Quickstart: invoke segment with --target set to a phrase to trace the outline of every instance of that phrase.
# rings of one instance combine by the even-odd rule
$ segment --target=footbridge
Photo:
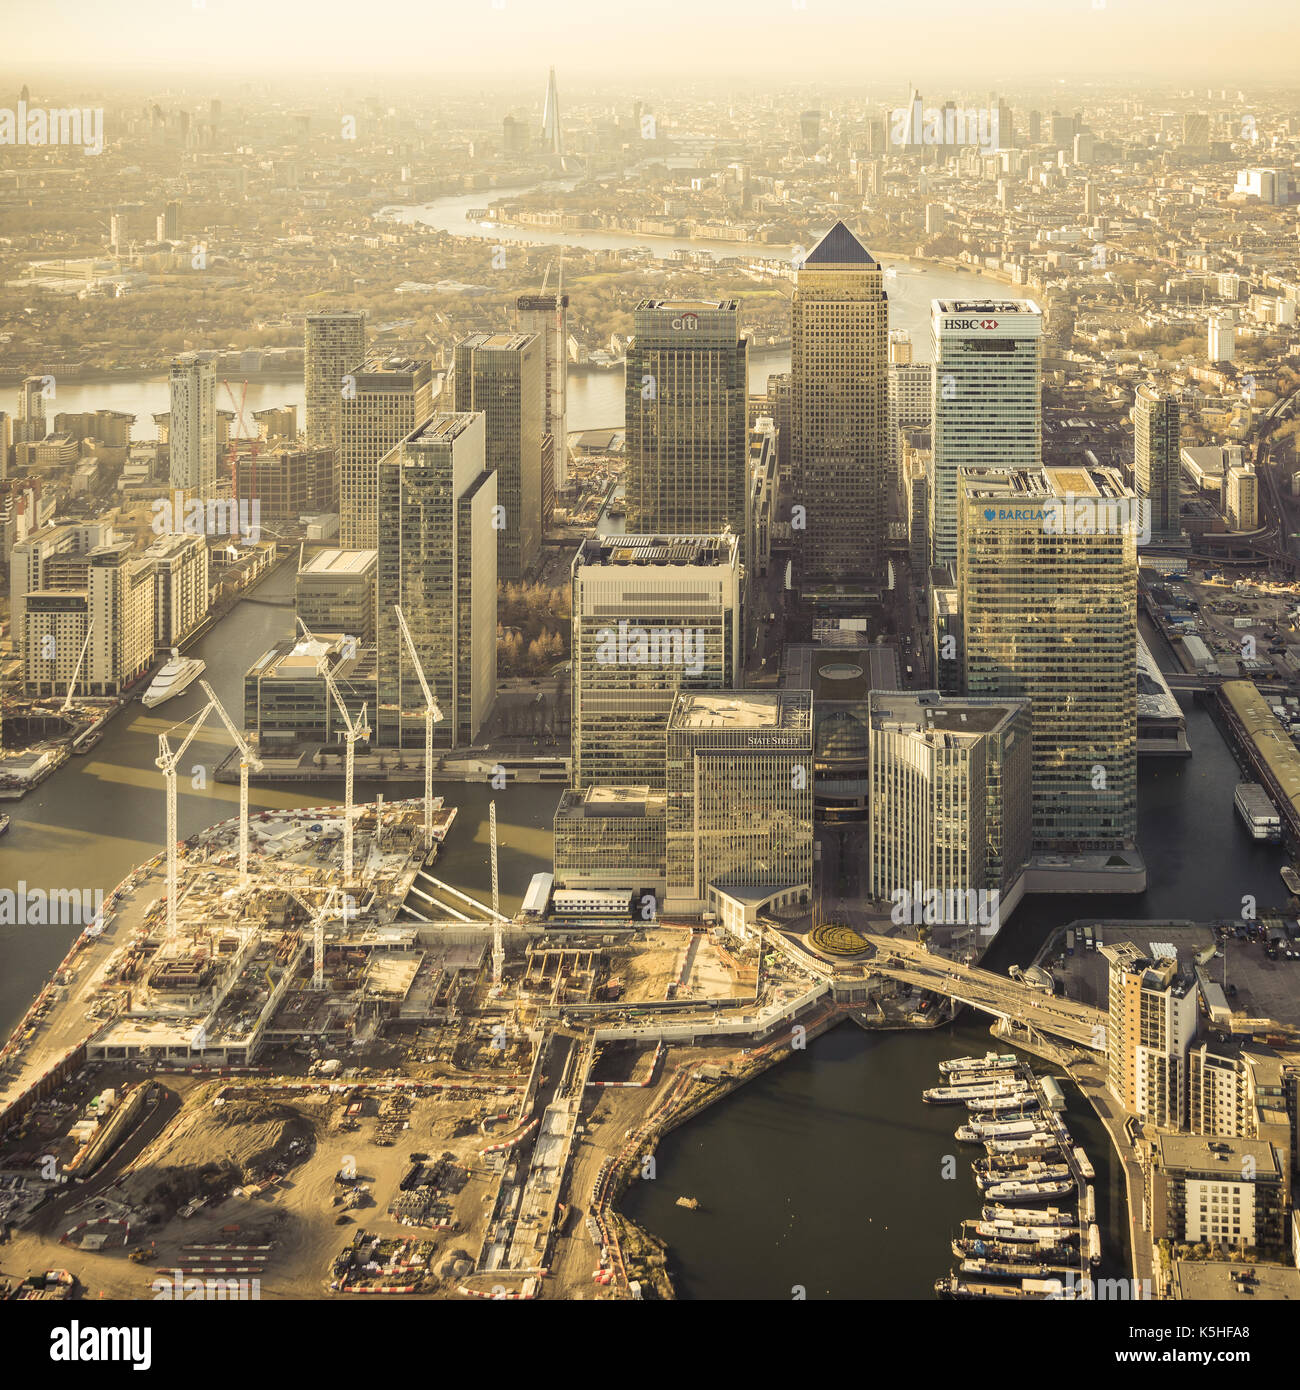
[[[903,939],[866,934],[865,938],[875,950],[875,957],[865,964],[871,971],[947,997],[991,1015],[1020,1024],[1045,1037],[1063,1039],[1094,1052],[1105,1053],[1107,1016],[1102,1010],[1036,990],[994,972],[973,967],[930,953],[921,944]]]

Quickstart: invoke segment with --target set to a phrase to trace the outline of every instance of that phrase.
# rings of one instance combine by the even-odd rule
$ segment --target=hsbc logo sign
[[[985,319],[961,318],[963,319],[945,319],[944,327],[946,331],[987,330],[995,329],[1000,325],[997,319]]]
[[[673,331],[697,331],[699,326],[698,314],[688,312],[671,320],[670,326]]]

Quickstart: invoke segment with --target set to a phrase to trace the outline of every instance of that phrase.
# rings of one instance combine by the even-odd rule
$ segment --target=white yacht
[[[160,670],[143,695],[142,702],[146,707],[153,707],[185,691],[206,669],[206,663],[199,658],[182,658],[176,649],[172,649],[171,657]]]

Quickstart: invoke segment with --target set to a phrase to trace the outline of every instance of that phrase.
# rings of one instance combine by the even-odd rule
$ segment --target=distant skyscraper
[[[901,431],[918,426],[929,426],[931,420],[933,368],[931,362],[911,362],[911,345],[909,340],[905,361],[893,363],[888,367],[889,454],[891,487],[901,490],[903,483],[901,473],[902,447]],[[897,346],[891,341],[891,356]]]
[[[1209,117],[1204,113],[1185,113],[1183,119],[1183,145],[1193,149],[1206,149],[1209,145]]]
[[[568,349],[567,315],[569,296],[562,291],[562,287],[555,293],[546,292],[520,295],[516,301],[516,322],[520,332],[538,335],[543,344],[544,406],[543,430],[553,439],[553,467],[550,480],[543,478],[543,519],[549,521],[550,509],[546,501],[547,493],[552,498],[567,485],[567,379]]]
[[[544,152],[562,158],[564,153],[555,70],[554,66],[550,68],[541,126],[541,141]]]
[[[820,110],[808,110],[800,114],[799,121],[801,145],[804,153],[808,155],[814,154],[820,146],[821,114]]]
[[[170,415],[169,428],[170,486],[203,498],[212,498],[215,494],[218,455],[215,374],[214,365],[191,354],[182,355],[172,363],[170,375]]]
[[[13,443],[36,443],[45,439],[47,432],[44,389],[45,379],[40,376],[32,376],[24,379],[19,387],[17,416],[14,426]]]
[[[627,353],[625,411],[628,464],[626,474],[627,530],[636,533],[715,534],[727,526],[743,541],[748,529],[747,340],[741,336],[737,302],[643,300],[634,311],[634,336]]]
[[[791,480],[792,530],[800,558],[800,587],[807,591],[830,583],[882,588],[888,459],[887,418],[888,305],[881,266],[841,221],[818,242],[799,268],[792,306]]]
[[[1041,114],[1036,110],[1030,110],[1028,118],[1028,140],[1031,147],[1040,143],[1041,133]]]
[[[1231,313],[1223,316],[1216,316],[1209,319],[1207,352],[1208,360],[1212,363],[1231,363],[1235,357],[1235,322]]]
[[[1152,538],[1175,539],[1180,535],[1181,468],[1180,405],[1176,393],[1162,391],[1149,384],[1143,384],[1136,391],[1134,414],[1134,483],[1137,494],[1149,500]]]
[[[341,402],[341,438],[338,451],[339,509],[340,520],[339,543],[345,549],[376,549],[379,538],[378,468],[380,459],[432,414],[434,397],[431,362],[405,358],[389,358],[373,355],[348,367],[349,391]]]
[[[424,699],[393,608],[399,603],[443,719],[434,725],[437,746],[456,747],[475,742],[490,715],[496,690],[496,533],[491,525],[499,477],[485,465],[486,429],[483,414],[434,413],[382,458],[378,471],[381,522],[378,549],[378,685],[377,737],[380,744],[424,747]]]
[[[678,690],[733,689],[742,675],[739,537],[624,535],[583,541],[577,552],[572,569],[573,741],[573,780],[575,787],[628,785],[664,788],[666,725]]]
[[[346,376],[366,357],[366,317],[363,311],[310,312],[306,317],[304,363],[305,391],[305,429],[307,445],[338,449],[340,442],[341,412]]]
[[[1245,463],[1229,467],[1224,480],[1225,518],[1232,531],[1252,531],[1258,528],[1258,480],[1253,463]]]
[[[1041,463],[1041,413],[1040,360],[1042,313],[1032,300],[988,301],[934,300],[931,307],[932,353],[934,364],[932,424],[933,474],[930,532],[932,565],[954,566],[957,554],[957,470],[967,466],[1034,466]]]
[[[958,497],[960,522],[958,572],[965,682],[968,695],[1027,698],[1031,701],[1034,754],[1034,840],[1040,851],[1078,853],[1131,847],[1136,836],[1137,650],[1137,550],[1136,499],[1114,468],[978,468],[962,471]]]
[[[474,333],[456,345],[454,364],[454,405],[457,412],[482,411],[486,416],[486,466],[497,475],[498,580],[522,580],[538,562],[542,537],[542,473],[545,408],[545,368],[543,339],[536,334],[512,333]]]

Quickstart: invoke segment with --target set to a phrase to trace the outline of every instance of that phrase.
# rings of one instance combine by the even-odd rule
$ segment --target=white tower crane
[[[72,706],[74,692],[89,645],[94,626],[93,617],[88,625],[86,637],[64,701],[59,710],[59,714],[65,714]]]
[[[240,753],[239,867],[240,887],[246,886],[249,880],[248,867],[249,841],[249,765],[260,771],[263,766],[262,762],[252,750],[250,744],[233,723],[210,685],[205,681],[200,681],[200,685],[210,701],[210,707],[214,709],[225,726]]]
[[[341,895],[338,886],[332,886],[324,902],[314,907],[309,906],[296,892],[291,891],[291,896],[310,914],[313,939],[313,962],[312,989],[318,991],[324,989],[324,958],[325,952],[324,931],[325,921],[337,911],[335,906]],[[343,897],[341,915],[346,923],[347,917],[347,899]]]
[[[174,938],[177,930],[176,913],[177,881],[177,765],[213,707],[211,700],[195,718],[191,728],[175,753],[171,751],[166,732],[159,734],[159,755],[155,763],[164,774],[166,784],[167,882],[167,918],[166,935],[169,940]]]
[[[345,779],[344,857],[343,875],[344,883],[350,883],[353,871],[353,802],[355,746],[357,741],[370,738],[371,734],[364,703],[359,716],[355,721],[349,713],[328,666],[323,666],[322,673],[328,692],[337,706],[346,730],[345,737],[347,745]],[[308,640],[316,640],[300,617],[299,624]]]
[[[409,653],[423,692],[425,703],[425,744],[424,835],[426,852],[432,848],[433,840],[433,769],[434,723],[442,720],[443,716],[432,693],[428,683],[412,637],[400,606],[393,605]]]
[[[495,989],[501,985],[504,961],[504,949],[502,927],[502,918],[499,912],[497,838],[495,800],[490,802],[490,830],[493,930],[492,966],[493,970],[493,985]]]

